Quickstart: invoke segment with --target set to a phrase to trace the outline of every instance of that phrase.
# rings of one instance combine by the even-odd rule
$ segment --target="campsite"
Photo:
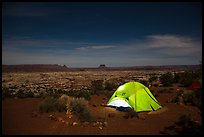
[[[188,84],[190,88],[180,84],[183,82],[174,82],[169,85],[164,85],[170,83],[162,83],[162,76],[169,74],[174,72],[174,79],[176,75],[175,70],[163,69],[165,70],[119,70],[109,71],[100,69],[98,70],[85,70],[49,72],[8,72],[2,73],[2,131],[3,135],[166,135],[189,134],[202,134],[202,117],[201,100],[201,86],[196,86],[193,90],[193,86]],[[111,102],[111,97],[115,96],[117,90],[121,88],[127,82],[138,83],[145,87],[148,91],[141,92],[142,97],[134,94],[134,100],[132,94],[135,89],[129,88],[131,95],[125,91],[117,93],[117,97],[122,98],[123,96],[129,100],[134,102],[139,101],[139,105],[135,105],[135,109],[142,104],[148,106],[149,109],[143,106],[144,110],[136,112],[132,109],[122,110],[119,108],[106,105]],[[63,105],[59,105],[55,108],[49,107],[46,101],[51,103],[56,102],[63,104],[67,100],[69,100],[69,107],[64,108]],[[202,83],[202,77],[195,72],[199,83]],[[184,73],[180,69],[177,74]],[[148,96],[143,96],[144,92]],[[196,95],[190,94],[196,92]],[[146,103],[151,101],[155,103]],[[195,102],[194,97],[197,97]]]
[[[8,2],[4,0],[2,4],[2,135],[202,135],[202,54],[202,2],[105,2],[30,2]]]

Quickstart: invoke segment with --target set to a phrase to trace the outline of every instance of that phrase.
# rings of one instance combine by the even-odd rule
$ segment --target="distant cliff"
[[[31,64],[27,65],[2,65],[2,72],[20,72],[18,71],[27,72],[39,72],[37,71],[41,72],[54,71],[66,71],[70,70],[65,66],[66,65],[62,66],[55,64]]]
[[[41,72],[58,71],[96,71],[100,70],[109,71],[115,71],[132,70],[130,71],[136,70],[134,71],[141,70],[171,70],[175,71],[184,70],[192,70],[199,69],[202,67],[199,65],[173,65],[155,66],[141,66],[123,67],[107,67],[106,65],[102,64],[98,67],[92,68],[85,67],[87,68],[76,68],[66,67],[66,65],[62,66],[55,64],[31,64],[29,65],[2,65],[2,72]]]

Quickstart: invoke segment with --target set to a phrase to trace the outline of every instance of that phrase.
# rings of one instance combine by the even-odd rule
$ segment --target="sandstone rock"
[[[74,126],[78,124],[77,122],[73,122],[72,125]]]
[[[57,121],[57,118],[53,115],[49,115],[48,118],[51,118],[49,119]]]
[[[103,127],[107,127],[108,123],[106,121],[104,122],[103,123]]]
[[[102,130],[104,128],[101,126],[97,127]]]

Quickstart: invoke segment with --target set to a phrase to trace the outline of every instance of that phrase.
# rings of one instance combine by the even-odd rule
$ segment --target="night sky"
[[[170,2],[158,3],[155,2],[151,3],[124,3],[120,2],[106,3],[93,3],[86,2],[82,3],[58,2],[43,2],[15,2],[3,2],[2,7],[2,64],[10,65],[15,64],[55,64],[66,65],[70,67],[97,67],[101,64],[105,64],[109,67],[129,66],[170,65],[190,65],[199,64],[202,59],[202,3],[196,3],[192,2],[186,3],[168,3]]]

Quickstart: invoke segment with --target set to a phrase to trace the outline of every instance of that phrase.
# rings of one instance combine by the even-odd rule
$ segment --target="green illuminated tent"
[[[136,112],[145,111],[154,111],[162,107],[161,105],[152,94],[148,88],[142,84],[138,82],[128,82],[118,87],[118,88],[114,93],[109,100],[107,104],[108,106],[121,107],[129,107],[133,108]]]

